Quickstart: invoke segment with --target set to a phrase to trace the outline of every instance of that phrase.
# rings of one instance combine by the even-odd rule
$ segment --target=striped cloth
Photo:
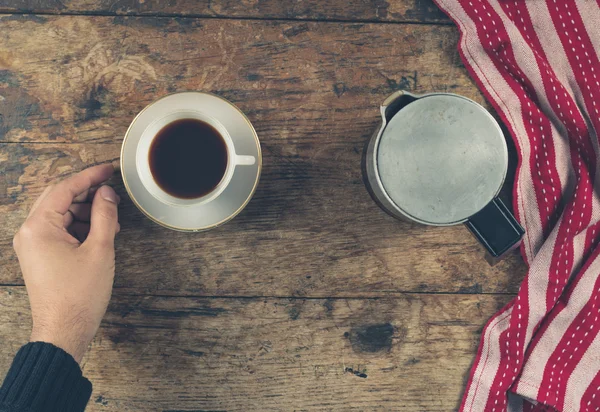
[[[599,161],[600,101],[600,0],[516,0],[436,0],[438,4],[456,23],[461,33],[459,51],[469,72],[509,128],[520,156],[514,191],[514,208],[517,218],[527,230],[521,252],[530,268],[516,298],[491,319],[485,328],[461,405],[461,411],[600,411],[600,298],[600,249],[597,245],[600,235]]]

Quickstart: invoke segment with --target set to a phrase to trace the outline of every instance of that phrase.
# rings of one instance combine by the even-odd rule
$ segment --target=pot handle
[[[507,252],[517,247],[520,243],[525,231],[502,201],[498,198],[495,198],[479,212],[469,218],[465,224],[473,234],[485,247],[491,256],[495,258],[501,257]]]

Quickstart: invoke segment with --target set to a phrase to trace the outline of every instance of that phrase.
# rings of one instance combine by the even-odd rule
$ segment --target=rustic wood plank
[[[396,221],[380,210],[370,198],[362,182],[360,169],[361,145],[348,143],[329,144],[322,147],[289,142],[284,146],[272,141],[264,143],[264,172],[256,195],[244,212],[225,226],[205,233],[187,234],[164,229],[146,219],[129,200],[120,179],[115,179],[117,190],[123,199],[120,218],[122,230],[117,239],[117,287],[130,292],[181,294],[209,296],[255,296],[372,297],[397,295],[405,291],[466,293],[515,292],[526,269],[517,252],[492,268],[484,259],[482,248],[464,227],[434,228]],[[18,265],[11,248],[12,236],[26,216],[29,208],[48,182],[96,163],[118,159],[120,144],[16,144],[0,144],[0,213],[3,229],[0,234],[0,284],[21,284]]]
[[[282,1],[276,0],[173,0],[167,1],[153,0],[0,0],[0,12],[40,13],[59,14],[63,13],[116,15],[189,16],[273,19],[371,21],[394,22],[449,23],[450,21],[431,0],[331,0],[327,1],[311,0]]]
[[[188,90],[210,91],[222,95],[235,103],[248,114],[263,142],[276,141],[283,144],[275,149],[284,153],[290,143],[314,144],[313,151],[332,144],[362,144],[379,124],[379,104],[392,93],[402,88],[419,93],[438,91],[456,92],[485,104],[484,98],[467,75],[456,50],[458,34],[454,27],[440,26],[281,22],[155,18],[56,16],[14,16],[0,17],[0,141],[120,142],[132,119],[144,106],[170,92]]]
[[[379,123],[377,105],[399,87],[418,92],[440,90],[457,92],[483,102],[482,97],[464,71],[455,52],[456,31],[451,27],[324,23],[307,23],[127,18],[13,16],[1,18],[0,55],[0,141],[45,143],[1,145],[0,209],[8,224],[0,237],[0,283],[21,284],[18,267],[9,243],[32,202],[50,180],[97,162],[117,159],[122,135],[136,112],[154,99],[174,90],[200,89],[221,93],[246,111],[257,128],[265,155],[264,174],[256,196],[244,213],[233,222],[213,232],[192,235],[170,232],[149,222],[127,200],[122,209],[123,232],[119,240],[117,287],[122,290],[195,295],[292,296],[386,296],[408,291],[467,292],[514,292],[526,268],[516,254],[492,269],[482,258],[481,249],[463,227],[442,229],[421,227],[394,221],[378,209],[364,190],[359,167],[363,145]]]
[[[510,296],[408,295],[394,299],[371,300],[337,299],[212,299],[129,296],[114,297],[99,332],[83,362],[84,374],[93,382],[94,390],[88,411],[195,410],[260,411],[270,410],[323,411],[359,410],[378,411],[456,411],[470,365],[475,354],[481,328],[492,314],[509,300]],[[0,322],[3,340],[0,350],[0,375],[7,371],[12,355],[27,340],[30,326],[29,311],[24,288],[5,288],[0,288]]]

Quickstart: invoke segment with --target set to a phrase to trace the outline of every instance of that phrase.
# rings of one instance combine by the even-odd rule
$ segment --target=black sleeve
[[[33,342],[21,347],[14,359],[11,367],[0,389],[0,412],[51,412],[55,411],[66,412],[79,412],[84,410],[91,395],[92,385],[82,374],[81,369],[73,357],[61,349],[51,344],[42,342]]]

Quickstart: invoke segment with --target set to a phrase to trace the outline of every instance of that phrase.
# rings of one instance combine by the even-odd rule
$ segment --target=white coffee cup
[[[230,182],[237,166],[253,166],[256,162],[256,157],[236,154],[232,138],[223,124],[213,117],[200,111],[190,110],[179,110],[168,113],[158,118],[148,125],[143,132],[138,144],[136,156],[136,168],[143,185],[151,195],[164,204],[178,206],[194,206],[208,203],[215,199],[223,192]],[[208,124],[218,131],[226,145],[227,159],[227,164],[225,172],[220,182],[212,191],[201,197],[190,199],[185,199],[172,196],[163,190],[155,181],[150,168],[149,159],[150,149],[155,138],[164,127],[180,119],[195,119]]]
[[[200,92],[182,92],[165,96],[155,101],[143,109],[133,120],[124,137],[121,153],[121,172],[126,190],[134,204],[151,220],[170,229],[188,232],[206,231],[220,226],[233,219],[248,205],[257,188],[262,168],[262,157],[260,143],[258,136],[248,117],[232,103],[224,98],[213,94]],[[227,165],[220,181],[210,192],[203,196],[191,199],[178,198],[166,192],[155,180],[150,167],[150,151],[154,140],[166,126],[182,119],[193,119],[208,124],[220,134],[225,145],[227,154]]]

